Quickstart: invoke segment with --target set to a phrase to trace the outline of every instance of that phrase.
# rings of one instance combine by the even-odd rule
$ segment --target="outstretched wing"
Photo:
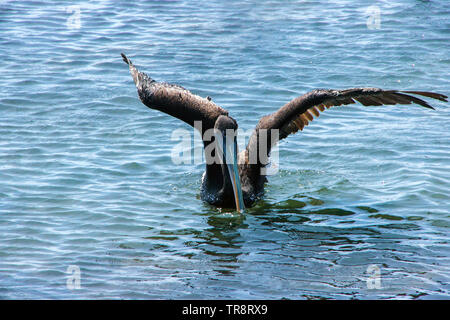
[[[374,106],[404,104],[410,104],[414,103],[430,109],[435,109],[425,101],[412,95],[418,95],[436,99],[446,101],[447,96],[437,93],[418,91],[408,91],[384,90],[377,88],[353,88],[344,90],[314,90],[289,102],[274,113],[261,118],[247,146],[247,150],[250,154],[256,151],[262,138],[261,129],[266,129],[268,134],[267,138],[267,152],[265,161],[259,161],[259,163],[267,163],[266,159],[268,158],[271,147],[278,141],[271,142],[270,137],[270,130],[274,129],[278,130],[279,140],[283,139],[289,135],[295,133],[299,130],[303,130],[310,122],[322,112],[331,107],[351,104],[359,102],[365,106]]]
[[[195,121],[201,121],[202,127],[202,135],[208,129],[213,128],[216,120],[221,115],[228,115],[227,111],[214,103],[210,98],[203,98],[190,92],[186,89],[180,86],[172,84],[157,82],[144,73],[138,71],[131,61],[122,53],[122,58],[129,66],[130,71],[136,86],[140,100],[149,108],[158,110],[177,118],[193,126]]]

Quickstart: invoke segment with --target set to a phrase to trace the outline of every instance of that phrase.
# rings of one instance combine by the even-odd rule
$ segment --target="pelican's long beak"
[[[227,163],[226,163],[233,189],[237,212],[241,212],[245,209],[243,198],[238,168],[237,155],[237,143],[235,138],[233,144],[226,144],[225,151],[225,159],[227,159]],[[232,162],[229,162],[228,159],[231,154]]]
[[[223,150],[225,163],[230,179],[232,185],[236,206],[237,212],[242,212],[245,208],[241,186],[239,173],[238,168],[238,153],[237,142],[235,136],[233,139],[233,143],[227,143],[225,135],[220,139],[215,140],[223,143],[218,143],[221,150]]]

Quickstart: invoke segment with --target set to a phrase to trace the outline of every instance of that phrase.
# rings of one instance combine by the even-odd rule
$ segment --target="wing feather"
[[[227,111],[214,103],[211,99],[201,97],[192,93],[188,90],[178,85],[161,82],[157,82],[144,73],[139,71],[123,53],[122,58],[129,66],[130,72],[136,85],[139,97],[143,104],[152,109],[156,109],[179,119],[193,126],[196,121],[201,121],[202,125],[202,136],[206,130],[214,127],[215,122],[220,115],[228,115]]]
[[[291,101],[272,114],[261,118],[253,133],[254,137],[251,138],[246,150],[248,152],[253,152],[259,147],[259,130],[264,129],[268,130],[275,129],[279,129],[279,140],[283,139],[289,135],[303,130],[314,118],[319,116],[321,112],[334,106],[348,105],[358,102],[365,106],[376,106],[402,104],[410,104],[414,103],[430,109],[435,109],[425,101],[412,95],[412,94],[435,99],[442,101],[447,101],[447,96],[437,93],[421,91],[410,91],[384,90],[377,88],[354,88],[343,90],[314,90],[302,96],[296,98]],[[270,153],[271,143],[268,146],[268,154]]]

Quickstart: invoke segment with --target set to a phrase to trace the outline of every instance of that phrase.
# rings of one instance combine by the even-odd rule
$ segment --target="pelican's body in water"
[[[252,205],[257,199],[263,195],[266,178],[264,169],[267,164],[271,149],[280,140],[303,129],[316,117],[322,112],[331,107],[352,104],[358,101],[365,106],[376,106],[414,103],[430,109],[435,109],[425,101],[416,97],[417,95],[440,100],[446,101],[447,96],[433,92],[415,91],[384,90],[377,88],[356,88],[341,90],[315,90],[294,99],[283,106],[275,112],[261,118],[251,136],[246,149],[238,153],[236,138],[237,123],[226,110],[215,104],[209,97],[203,98],[190,92],[181,86],[165,83],[157,82],[147,75],[139,71],[126,56],[122,54],[123,60],[127,63],[136,86],[140,100],[149,108],[161,111],[179,119],[194,127],[198,128],[202,137],[207,161],[206,168],[202,181],[201,195],[203,200],[215,206],[235,208],[239,211]],[[207,152],[212,156],[216,161],[208,161]],[[196,122],[201,123],[200,127],[196,127]],[[208,129],[214,133],[208,135]]]

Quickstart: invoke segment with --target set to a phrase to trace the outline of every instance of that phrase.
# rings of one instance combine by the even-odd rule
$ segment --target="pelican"
[[[201,123],[199,130],[203,141],[205,152],[212,147],[215,151],[210,154],[221,161],[207,162],[202,181],[201,196],[203,200],[217,207],[234,208],[240,213],[245,207],[249,207],[264,194],[264,185],[267,180],[263,169],[268,163],[267,159],[271,150],[277,142],[300,130],[301,131],[316,117],[322,112],[331,107],[352,104],[358,102],[365,106],[374,106],[404,104],[416,104],[429,109],[435,109],[425,101],[413,95],[423,96],[447,102],[447,96],[433,92],[415,91],[384,90],[377,88],[355,88],[340,90],[319,89],[311,91],[290,101],[275,112],[260,119],[251,136],[245,150],[238,152],[236,138],[237,122],[229,115],[228,111],[214,103],[209,96],[204,98],[194,94],[179,85],[156,81],[143,72],[139,72],[132,62],[122,53],[123,61],[128,64],[131,75],[135,83],[139,97],[143,104],[152,109],[158,110],[177,118],[194,127],[197,120]],[[206,137],[207,130],[213,130],[214,134]]]

